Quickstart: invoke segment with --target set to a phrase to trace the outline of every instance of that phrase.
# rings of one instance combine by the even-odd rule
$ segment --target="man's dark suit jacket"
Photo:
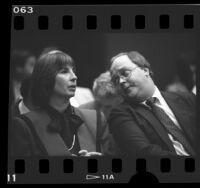
[[[48,131],[48,125],[53,122],[51,117],[45,111],[41,110],[36,110],[23,114],[27,117],[33,122],[32,126],[28,126],[26,122],[22,119],[18,117],[13,118],[13,122],[10,126],[10,132],[9,143],[10,147],[9,150],[11,156],[19,157],[30,156],[71,156],[70,152],[66,146],[61,136],[57,132],[53,133]],[[97,151],[96,145],[97,139],[98,134],[101,143],[100,148],[102,153],[106,154],[110,154],[110,145],[108,137],[108,133],[109,133],[107,124],[104,117],[101,112],[101,133],[97,134],[97,114],[95,110],[90,110],[74,108],[75,114],[79,116],[83,121],[78,130],[77,133],[81,149],[86,150],[90,152],[93,151]]]
[[[164,127],[152,113],[147,106],[140,104],[136,104],[125,101],[116,108],[112,110],[109,120],[110,130],[124,155],[156,155],[158,156],[163,155],[177,155],[171,141],[168,136],[166,131]],[[184,134],[192,146],[196,151],[196,119],[195,115],[196,111],[195,104],[195,96],[189,93],[179,94],[164,92],[160,92],[169,106],[173,112],[176,118],[184,132]]]

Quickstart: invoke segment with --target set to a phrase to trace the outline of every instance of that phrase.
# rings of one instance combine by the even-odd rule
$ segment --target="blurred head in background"
[[[10,72],[12,84],[10,85],[12,86],[11,93],[12,91],[11,96],[13,96],[13,102],[16,102],[21,96],[20,90],[21,84],[26,77],[31,75],[32,72],[36,61],[36,57],[30,52],[26,50],[13,50],[11,54],[11,74]]]
[[[106,116],[107,117],[108,117],[110,112],[113,107],[113,106],[118,105],[121,101],[122,103],[122,97],[118,94],[116,89],[113,86],[111,82],[111,76],[109,71],[106,71],[106,72],[99,75],[94,81],[92,91],[93,89],[93,93],[95,100],[98,104],[100,108],[104,113]]]
[[[33,70],[36,61],[36,57],[33,54],[28,51],[24,50],[14,50],[12,54],[11,55],[11,61],[13,69],[13,78],[18,81],[20,82],[24,81],[23,80],[26,76],[31,74]]]
[[[175,75],[173,79],[173,82],[166,86],[166,90],[172,92],[193,92],[194,87],[196,87],[196,63],[195,53],[188,52],[181,55],[177,60],[175,66]]]

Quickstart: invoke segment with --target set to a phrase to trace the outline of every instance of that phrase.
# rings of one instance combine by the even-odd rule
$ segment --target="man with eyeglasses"
[[[192,156],[197,154],[197,146],[195,124],[196,126],[195,109],[195,96],[191,93],[177,93],[179,94],[159,91],[152,78],[153,73],[149,63],[141,54],[135,51],[120,53],[112,58],[111,61],[110,70],[112,78],[112,82],[124,99],[124,102],[112,110],[109,119],[110,130],[124,155],[169,155]]]

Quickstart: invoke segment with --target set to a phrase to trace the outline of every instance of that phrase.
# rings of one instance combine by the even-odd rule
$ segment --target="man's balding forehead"
[[[127,56],[128,58],[128,54],[125,52],[121,52],[123,53],[120,53],[112,57],[111,61],[113,64],[113,61],[119,57],[123,56]]]

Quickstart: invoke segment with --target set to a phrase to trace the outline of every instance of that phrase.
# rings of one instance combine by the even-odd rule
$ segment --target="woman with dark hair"
[[[30,91],[32,103],[37,108],[19,117],[15,117],[11,126],[11,155],[18,156],[32,156],[37,155],[60,156],[86,156],[106,154],[109,150],[108,130],[102,114],[96,113],[96,111],[92,110],[79,109],[71,106],[69,99],[74,96],[77,83],[77,77],[75,74],[75,66],[72,58],[64,52],[57,50],[54,50],[42,53],[35,65],[31,79],[31,87]]]

